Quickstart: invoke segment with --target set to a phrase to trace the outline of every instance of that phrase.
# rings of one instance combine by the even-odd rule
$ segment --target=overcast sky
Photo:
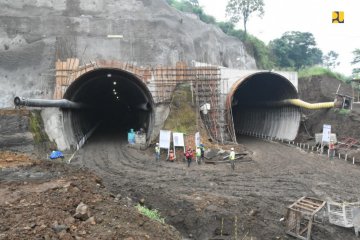
[[[349,76],[353,67],[350,63],[353,58],[352,51],[356,48],[360,48],[360,0],[264,0],[265,6],[265,14],[262,19],[254,15],[251,16],[247,26],[248,32],[254,35],[262,40],[266,43],[273,39],[278,38],[286,31],[292,31],[311,32],[315,37],[318,47],[322,50],[325,55],[331,49],[339,54],[339,60],[341,63],[335,70]],[[200,4],[204,9],[206,13],[213,16],[219,21],[227,20],[225,16],[225,8],[228,0],[198,0]],[[344,11],[344,24],[335,24],[331,23],[332,11]],[[243,26],[239,23],[238,28],[243,29]]]

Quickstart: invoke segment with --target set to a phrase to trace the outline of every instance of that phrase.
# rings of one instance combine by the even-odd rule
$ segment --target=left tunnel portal
[[[66,127],[66,134],[72,136],[77,143],[83,142],[90,136],[92,132],[97,130],[113,134],[122,134],[126,137],[126,132],[131,128],[138,129],[143,127],[147,135],[147,141],[149,141],[153,126],[154,118],[154,104],[152,96],[145,83],[135,75],[127,71],[114,68],[99,68],[85,73],[70,84],[63,97],[71,101],[83,103],[87,107],[80,109],[72,109],[64,110],[64,124]]]

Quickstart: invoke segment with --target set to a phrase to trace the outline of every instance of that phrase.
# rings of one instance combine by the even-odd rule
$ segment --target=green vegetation
[[[298,75],[299,78],[305,78],[313,76],[318,76],[325,75],[330,77],[335,78],[346,83],[350,83],[351,81],[351,79],[339,73],[334,72],[329,69],[317,66],[313,66],[315,67],[311,67],[300,69]]]
[[[256,61],[257,67],[261,69],[271,69],[275,67],[275,63],[272,58],[271,56],[271,52],[270,50],[264,42],[252,35],[248,34],[244,42],[249,52],[252,53]]]
[[[357,65],[359,66],[360,62],[360,47],[359,49],[355,49],[353,52],[354,58],[352,62],[350,63],[353,65]],[[360,67],[359,67],[357,67],[353,68],[352,72],[355,78],[360,78]]]
[[[228,15],[233,18],[233,22],[217,22],[214,17],[207,15],[199,4],[197,0],[167,0],[168,4],[181,11],[188,12],[198,15],[201,21],[218,26],[225,34],[235,37],[243,42],[248,52],[254,56],[258,69],[275,69],[291,71],[295,71],[299,70],[299,77],[305,77],[321,75],[325,75],[335,78],[344,82],[349,83],[351,79],[341,74],[333,72],[330,69],[340,64],[337,62],[338,54],[333,51],[328,52],[324,57],[321,50],[317,48],[315,38],[311,33],[294,31],[284,33],[281,37],[272,41],[267,45],[262,41],[256,37],[241,30],[235,29],[235,20],[239,21],[240,19],[244,19],[244,29],[246,29],[246,23],[250,14],[257,11],[261,16],[263,13],[263,0],[230,0],[227,7]],[[352,64],[360,64],[360,49],[356,49],[353,53],[355,58]],[[354,68],[353,72],[360,74],[360,68]],[[324,66],[329,69],[316,66],[324,61]],[[243,8],[249,12],[245,13],[238,10]],[[251,9],[246,9],[246,6],[252,6]],[[180,130],[185,130],[179,126]],[[184,111],[190,111],[190,108]],[[172,124],[178,126],[178,124]]]
[[[272,69],[275,65],[270,56],[270,51],[264,42],[252,35],[246,33],[242,30],[236,30],[234,23],[230,22],[217,22],[214,17],[206,14],[196,0],[167,0],[168,4],[181,11],[185,12],[189,12],[197,15],[201,21],[218,26],[224,33],[228,35],[233,36],[243,41],[249,53],[252,53],[256,61],[258,68],[263,69]]]
[[[349,109],[334,109],[334,112],[340,114],[338,115],[342,115],[346,116],[350,114],[351,110]]]
[[[234,23],[238,23],[242,18],[244,29],[245,35],[247,35],[247,23],[249,20],[251,14],[257,12],[258,12],[260,17],[264,14],[264,4],[263,0],[229,0],[226,7],[226,14],[231,17],[231,22]]]
[[[200,7],[198,1],[196,0],[167,0],[167,3],[173,7],[181,11],[186,12],[192,13],[197,15],[201,21],[202,21],[209,24],[216,24],[216,21],[214,17],[206,14],[205,13],[202,7]]]
[[[183,84],[178,86],[173,95],[170,113],[164,125],[164,129],[171,130],[176,132],[191,133],[196,131],[196,124],[194,124],[194,119],[196,119],[196,112],[192,105],[192,97],[190,87],[191,86],[187,84]]]
[[[142,206],[139,204],[137,205],[136,206],[137,210],[142,214],[150,218],[151,219],[158,221],[162,223],[165,223],[165,218],[162,218],[160,214],[156,209],[152,210],[149,209],[144,206]]]
[[[40,113],[40,111],[32,111],[30,115],[30,130],[33,134],[34,139],[35,143],[39,143],[49,141],[48,137],[46,134],[42,129],[43,129],[43,124],[42,119]]]
[[[341,63],[337,61],[337,60],[339,56],[339,54],[333,51],[329,51],[326,55],[323,56],[323,65],[328,68],[331,69],[332,69],[339,65]]]
[[[281,68],[293,68],[297,70],[304,67],[313,66],[322,63],[322,57],[323,53],[320,49],[316,47],[316,42],[314,37],[312,33],[306,32],[292,31],[290,32],[285,32],[280,38],[273,40],[268,44],[270,48],[277,64]]]

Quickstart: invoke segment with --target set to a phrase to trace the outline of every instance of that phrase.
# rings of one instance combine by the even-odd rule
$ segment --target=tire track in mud
[[[189,169],[183,161],[172,163],[163,161],[156,163],[154,157],[128,147],[124,140],[100,136],[90,140],[80,151],[74,162],[92,169],[104,179],[105,186],[115,194],[120,192],[122,196],[128,196],[135,200],[144,197],[150,206],[159,209],[162,214],[166,216],[167,222],[173,225],[185,236],[190,233],[197,239],[206,239],[216,236],[215,231],[219,226],[219,220],[223,217],[231,219],[235,216],[239,216],[239,223],[245,228],[252,228],[251,235],[260,239],[269,239],[269,232],[279,237],[284,234],[284,228],[277,220],[282,217],[285,209],[288,205],[302,196],[329,197],[335,198],[345,192],[350,199],[360,196],[360,189],[354,189],[355,180],[360,173],[359,169],[355,169],[350,165],[337,161],[332,167],[325,158],[316,155],[303,152],[296,148],[245,137],[243,144],[253,152],[253,162],[245,163],[237,163],[235,171],[231,171],[230,166],[226,164],[220,165],[197,165],[193,163]],[[343,239],[353,239],[351,234],[342,232],[328,240]],[[253,210],[259,212],[255,217],[247,214]],[[262,219],[270,219],[270,224],[265,223]],[[344,176],[342,172],[346,172],[348,176]]]

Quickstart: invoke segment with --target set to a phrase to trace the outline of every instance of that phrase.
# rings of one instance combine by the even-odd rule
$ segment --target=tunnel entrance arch
[[[301,116],[299,107],[293,106],[284,106],[270,107],[267,103],[281,100],[298,98],[297,88],[286,78],[278,73],[270,72],[258,72],[245,76],[234,83],[227,96],[226,108],[230,114],[228,116],[228,122],[233,124],[232,135],[253,135],[273,137],[275,138],[291,140],[295,139],[300,125]]]
[[[72,138],[70,142],[80,148],[94,131],[106,131],[113,134],[119,134],[126,137],[126,132],[132,128],[135,130],[142,128],[145,130],[148,144],[154,123],[154,102],[151,94],[147,86],[139,77],[132,73],[118,68],[97,68],[84,73],[71,83],[66,90],[63,97],[71,101],[83,103],[86,107],[81,109],[64,110],[64,123],[66,135]]]

